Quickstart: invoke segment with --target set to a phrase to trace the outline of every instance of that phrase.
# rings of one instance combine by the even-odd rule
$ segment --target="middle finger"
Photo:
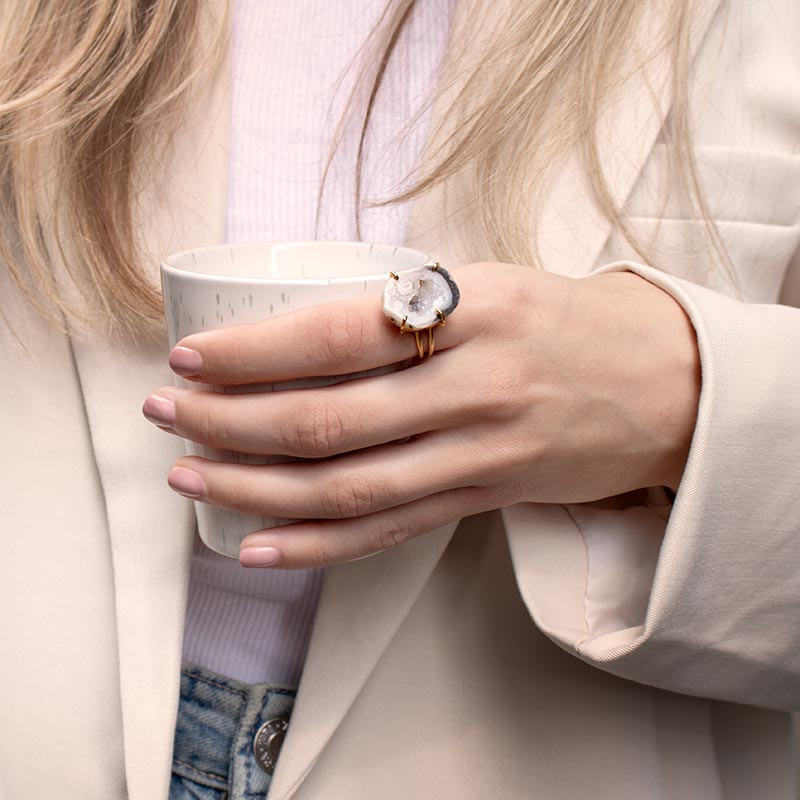
[[[409,436],[455,425],[468,419],[474,422],[479,398],[473,392],[458,391],[458,365],[448,358],[449,353],[441,353],[427,361],[394,373],[347,381],[324,388],[233,394],[165,386],[155,393],[163,399],[147,398],[142,410],[145,416],[159,426],[183,437],[211,447],[253,454],[321,458],[389,442]],[[448,387],[446,391],[432,392],[431,387]],[[164,403],[172,403],[173,407],[164,413]]]

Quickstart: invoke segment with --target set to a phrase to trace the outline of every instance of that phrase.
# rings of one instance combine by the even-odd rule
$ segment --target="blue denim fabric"
[[[247,684],[191,663],[183,661],[180,679],[180,700],[174,740],[172,776],[168,800],[263,800],[267,794],[271,777],[258,764],[253,752],[253,739],[260,726],[274,717],[290,717],[297,688],[279,686],[271,683]]]

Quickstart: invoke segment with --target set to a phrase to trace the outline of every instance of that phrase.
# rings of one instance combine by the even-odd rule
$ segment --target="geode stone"
[[[391,276],[382,294],[384,314],[397,325],[409,330],[418,330],[430,328],[440,323],[441,318],[437,310],[445,317],[452,313],[460,299],[459,289],[450,274],[442,267],[438,265],[400,273],[397,279]]]

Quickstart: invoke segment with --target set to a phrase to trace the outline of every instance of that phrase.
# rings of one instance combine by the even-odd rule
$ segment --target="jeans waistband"
[[[281,742],[290,717],[297,689],[270,683],[248,684],[184,660],[181,667],[179,708],[173,751],[173,781],[188,781],[218,792],[228,800],[248,800],[265,797]],[[257,733],[259,741],[254,748]]]

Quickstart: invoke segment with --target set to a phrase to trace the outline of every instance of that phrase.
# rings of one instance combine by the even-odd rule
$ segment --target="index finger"
[[[402,361],[418,353],[413,331],[404,333],[384,315],[379,294],[311,306],[259,321],[189,335],[180,340],[170,354],[169,363],[173,371],[187,378],[212,384],[231,385],[275,382],[315,376],[341,375],[363,371]],[[455,324],[447,323],[435,327],[435,351],[445,350],[465,339],[465,317],[469,316],[469,303],[462,303],[464,310],[459,307]],[[470,269],[457,272],[459,282],[470,282]],[[419,336],[428,338],[428,331],[422,331]]]

